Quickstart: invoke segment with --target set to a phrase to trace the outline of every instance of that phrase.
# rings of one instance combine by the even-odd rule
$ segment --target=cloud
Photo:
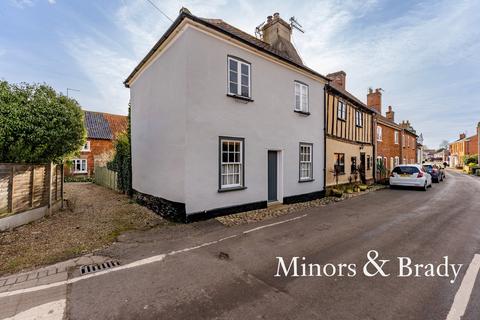
[[[48,0],[48,3],[52,5],[56,4],[56,0]]]
[[[10,0],[11,3],[16,7],[22,9],[28,7],[32,7],[34,5],[34,1],[32,0]]]

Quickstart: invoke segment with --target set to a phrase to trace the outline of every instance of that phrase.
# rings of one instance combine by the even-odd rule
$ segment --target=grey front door
[[[268,201],[277,201],[277,152],[275,151],[268,151]]]

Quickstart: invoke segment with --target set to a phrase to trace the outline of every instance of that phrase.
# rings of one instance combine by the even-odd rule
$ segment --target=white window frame
[[[346,120],[346,113],[347,106],[346,102],[342,100],[338,100],[337,107],[337,118],[341,120]]]
[[[233,189],[238,189],[244,187],[244,138],[228,137],[220,137],[219,142],[219,191]],[[230,148],[230,144],[235,145],[233,151],[223,149],[225,142]],[[237,161],[229,161],[231,153]],[[238,183],[235,183],[232,181],[229,184],[228,180],[236,180],[235,177],[238,177]],[[227,156],[227,161],[224,161],[224,154],[228,155]],[[227,182],[224,184],[224,177],[226,177]],[[235,146],[238,143],[238,152]]]
[[[395,166],[398,166],[400,164],[400,160],[398,156],[396,156],[394,162]]]
[[[244,60],[230,56],[228,56],[227,61],[227,91],[229,95],[230,95],[251,99],[251,64]],[[243,65],[247,66],[248,70],[248,95],[242,95],[242,86],[241,79],[243,75],[241,71]],[[231,61],[235,61],[237,64],[236,70],[230,69]],[[231,83],[236,84],[237,88],[237,93],[231,91]],[[236,79],[231,79],[231,72],[236,73]]]
[[[88,173],[88,163],[87,159],[74,159],[72,160],[73,166],[73,173]],[[77,163],[80,163],[80,170],[77,170]],[[82,163],[84,163],[84,169]]]
[[[399,133],[400,132],[396,131],[394,133],[394,142],[395,144],[399,144]]]
[[[313,181],[313,144],[309,143],[300,143],[299,150],[299,181]]]
[[[294,81],[294,110],[296,111],[308,113],[309,111],[309,89],[308,85],[298,81]],[[298,96],[298,100],[297,102],[297,98]]]
[[[90,141],[87,140],[85,144],[82,147],[81,152],[90,152],[91,150],[90,145]]]
[[[377,141],[382,141],[383,137],[382,127],[378,125],[377,126]]]
[[[363,112],[362,112],[359,110],[355,110],[355,122],[357,127],[363,127]]]

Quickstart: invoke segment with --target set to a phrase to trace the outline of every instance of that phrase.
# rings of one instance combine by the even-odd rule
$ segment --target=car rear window
[[[423,170],[427,172],[431,172],[433,168],[433,166],[431,165],[424,165],[423,168]]]
[[[403,167],[398,167],[394,168],[393,172],[397,174],[414,174],[419,172],[419,170],[417,167],[411,166],[401,166]]]

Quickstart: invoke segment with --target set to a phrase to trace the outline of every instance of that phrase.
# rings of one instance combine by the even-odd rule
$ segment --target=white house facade
[[[293,203],[324,196],[325,182],[324,89],[328,79],[304,66],[290,42],[291,27],[277,15],[269,18],[263,28],[263,42],[219,20],[200,19],[183,9],[172,26],[147,56],[125,81],[125,85],[130,88],[132,151],[132,182],[137,200],[165,216],[182,221],[192,221],[252,209],[264,208],[271,202]]]

